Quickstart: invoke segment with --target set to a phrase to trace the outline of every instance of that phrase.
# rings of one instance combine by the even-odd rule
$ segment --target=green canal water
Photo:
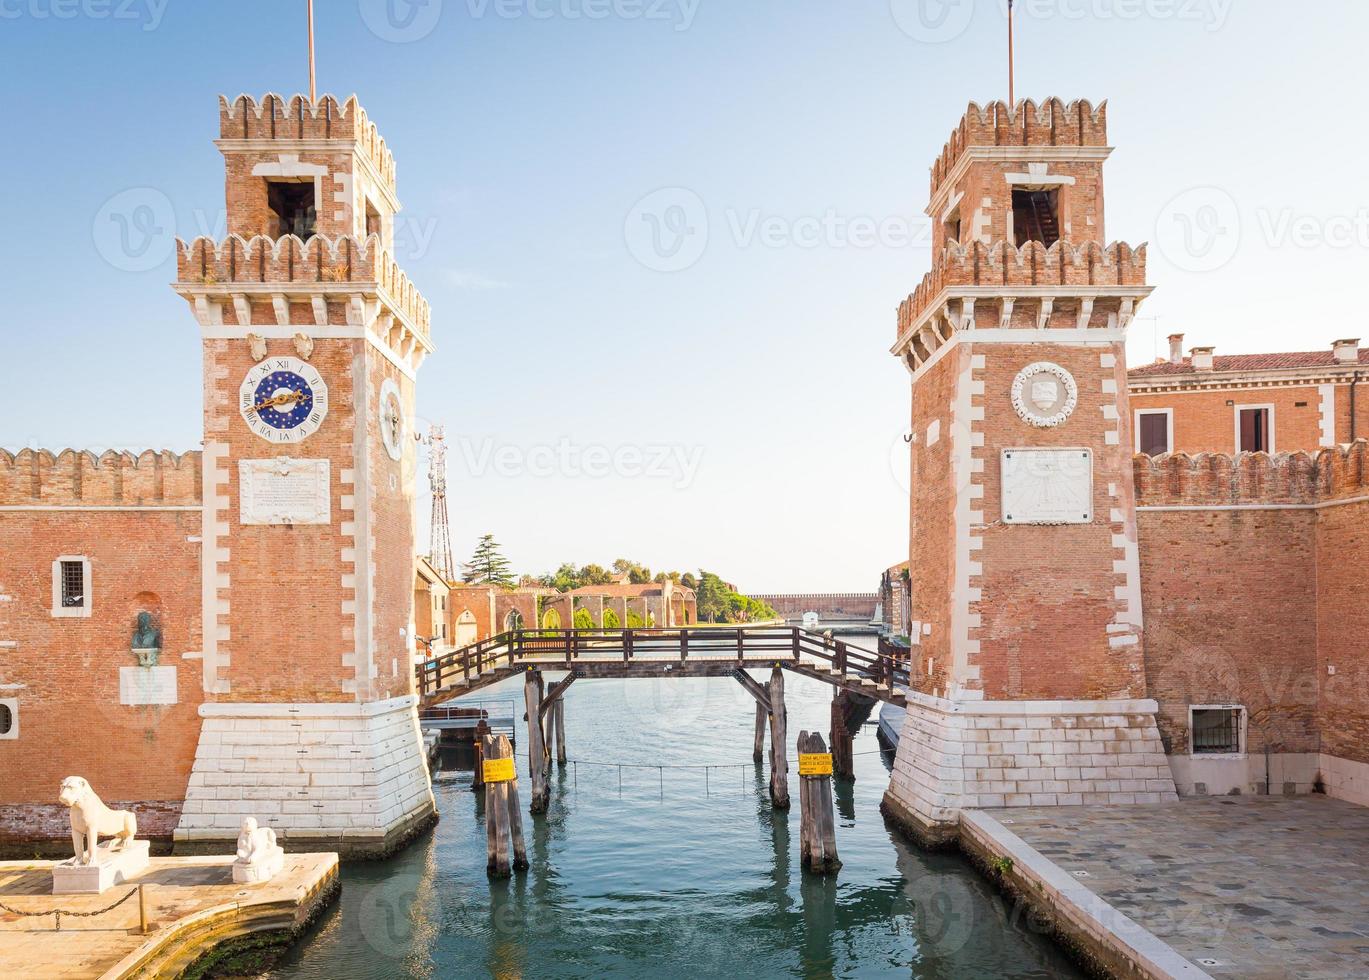
[[[857,783],[837,792],[837,839],[843,867],[835,879],[820,879],[800,871],[796,766],[791,762],[792,811],[771,810],[765,771],[750,760],[755,704],[733,679],[578,681],[566,695],[568,755],[581,763],[553,773],[550,813],[525,822],[531,870],[503,883],[486,879],[483,811],[466,772],[439,773],[435,789],[442,819],[433,833],[389,862],[346,866],[340,902],[271,977],[307,980],[379,980],[383,978],[684,978],[788,977],[1048,978],[1081,976],[1045,938],[956,855],[926,855],[904,842],[877,809],[888,782],[888,758],[880,753],[872,723],[855,740]],[[802,729],[827,730],[831,687],[786,673],[790,745]],[[517,699],[521,718],[521,684],[513,682],[482,692],[479,699]],[[520,791],[524,807],[529,799],[524,740],[519,737]],[[714,770],[629,767],[719,765]]]

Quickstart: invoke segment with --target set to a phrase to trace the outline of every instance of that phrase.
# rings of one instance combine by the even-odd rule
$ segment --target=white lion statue
[[[243,820],[237,844],[236,859],[233,868],[233,880],[238,883],[266,882],[282,870],[284,860],[284,850],[278,845],[275,831],[268,827],[260,827],[255,817],[248,817]]]
[[[75,861],[79,865],[93,865],[96,861],[99,838],[103,836],[117,839],[113,849],[122,850],[136,837],[137,827],[136,816],[130,811],[112,810],[105,805],[84,778],[73,776],[62,780],[58,801],[69,808]]]

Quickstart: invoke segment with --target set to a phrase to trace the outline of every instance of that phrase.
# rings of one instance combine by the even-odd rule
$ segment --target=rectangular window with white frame
[[[1173,452],[1173,409],[1138,409],[1135,413],[1135,444],[1139,453],[1154,457]]]
[[[1237,452],[1264,452],[1272,455],[1276,450],[1274,437],[1275,407],[1271,403],[1262,405],[1235,405],[1235,435]]]
[[[1246,753],[1247,713],[1242,705],[1189,705],[1190,754],[1196,757],[1243,757]]]
[[[92,603],[92,587],[91,564],[87,556],[60,556],[52,565],[52,617],[87,618],[91,615]]]

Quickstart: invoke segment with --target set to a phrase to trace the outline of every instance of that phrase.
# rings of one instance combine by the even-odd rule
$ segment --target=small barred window
[[[81,608],[85,603],[87,585],[85,578],[84,564],[80,561],[62,561],[60,574],[61,590],[61,603],[64,608]]]

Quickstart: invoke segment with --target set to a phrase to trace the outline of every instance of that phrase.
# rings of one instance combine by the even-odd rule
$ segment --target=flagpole
[[[316,101],[315,43],[314,36],[314,19],[313,0],[308,0],[307,6],[308,10],[308,36],[309,58],[309,88],[311,104]]]
[[[1008,28],[1009,84],[1009,110],[1015,109],[1015,75],[1014,52],[1014,13],[1013,0],[1008,0]]]

